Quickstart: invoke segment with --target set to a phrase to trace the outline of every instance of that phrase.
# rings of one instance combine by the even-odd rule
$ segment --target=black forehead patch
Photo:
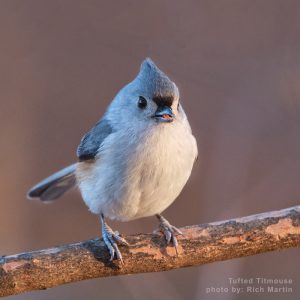
[[[173,103],[174,99],[174,97],[172,96],[155,96],[151,99],[158,105],[156,106],[166,106],[171,107]]]

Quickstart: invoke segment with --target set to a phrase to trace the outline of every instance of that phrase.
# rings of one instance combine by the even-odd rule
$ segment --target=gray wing
[[[94,159],[97,153],[99,148],[106,137],[110,135],[113,131],[112,127],[109,123],[109,121],[105,119],[101,119],[90,131],[85,134],[80,143],[80,144],[77,149],[77,154],[79,161],[84,161]]]

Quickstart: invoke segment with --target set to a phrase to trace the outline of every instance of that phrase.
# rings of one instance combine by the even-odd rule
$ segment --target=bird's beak
[[[167,106],[158,106],[158,107],[153,117],[154,118],[159,122],[172,122],[173,120],[174,115],[172,110],[171,107]]]

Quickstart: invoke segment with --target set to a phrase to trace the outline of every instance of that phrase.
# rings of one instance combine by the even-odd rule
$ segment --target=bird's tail
[[[76,164],[73,164],[57,172],[40,182],[30,189],[28,193],[27,192],[27,197],[30,199],[34,198],[38,198],[42,201],[47,201],[54,200],[58,198],[63,194],[70,189],[75,186],[76,182],[75,173],[76,168]]]

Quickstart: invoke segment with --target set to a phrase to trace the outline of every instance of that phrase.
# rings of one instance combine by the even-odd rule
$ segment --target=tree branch
[[[102,240],[97,239],[36,251],[9,256],[0,257],[0,296],[7,296],[33,290],[44,289],[67,283],[93,278],[127,274],[164,271],[172,269],[198,265],[252,255],[269,251],[300,246],[300,205],[287,209],[218,222],[181,228],[184,236],[178,236],[179,246],[179,256],[177,257],[173,247],[166,247],[162,237],[149,234],[139,234],[125,237],[130,244],[130,248],[119,246],[122,252],[125,265],[121,266],[115,261],[109,263],[109,254]]]

